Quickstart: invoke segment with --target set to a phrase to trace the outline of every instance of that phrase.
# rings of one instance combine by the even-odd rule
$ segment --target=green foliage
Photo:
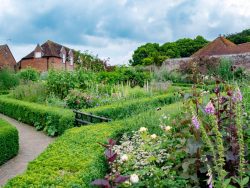
[[[0,119],[0,158],[0,165],[1,165],[5,162],[18,154],[19,146],[19,141],[18,132],[16,128],[12,126],[4,120]]]
[[[153,97],[148,97],[131,100],[125,101],[119,101],[110,105],[102,106],[95,108],[84,110],[82,111],[86,112],[90,112],[97,115],[102,116],[113,119],[123,119],[134,115],[150,109],[155,109],[162,106],[173,103],[179,100],[181,98],[174,92],[170,92],[170,93]],[[178,91],[178,89],[175,90]]]
[[[146,72],[144,72],[140,69],[124,67],[118,67],[112,72],[102,72],[97,75],[97,81],[100,82],[107,84],[111,84],[126,83],[126,82],[130,84],[131,87],[139,86],[143,87],[145,82],[148,80],[150,80],[150,74]]]
[[[26,83],[30,81],[37,81],[39,79],[39,75],[40,76],[38,71],[32,68],[29,68],[21,70],[18,74],[19,78]]]
[[[60,108],[44,106],[39,104],[26,102],[14,99],[9,98],[5,96],[0,96],[0,112],[20,121],[34,126],[39,130],[42,130],[51,136],[61,135],[65,130],[70,128],[73,127],[74,117],[73,113],[71,110],[67,110]]]
[[[1,70],[0,71],[0,91],[4,90],[8,90],[18,85],[19,84],[19,80],[17,76],[13,71],[7,69],[3,69]]]
[[[62,99],[64,99],[68,94],[71,89],[85,89],[95,80],[94,75],[90,72],[85,72],[84,70],[80,69],[78,70],[73,72],[65,71],[57,71],[53,70],[49,71],[48,77],[47,80],[47,87],[49,92],[54,94]]]
[[[140,65],[150,65],[154,64],[157,65],[161,65],[167,58],[171,58],[188,57],[190,56],[208,43],[208,41],[201,36],[197,36],[195,39],[183,38],[185,39],[180,39],[174,42],[168,42],[164,44],[161,47],[159,44],[155,43],[148,43],[137,48],[134,52],[132,56],[132,60],[130,60],[130,64],[133,66]]]
[[[162,131],[159,128],[159,118],[161,113],[165,112],[169,114],[177,114],[180,104],[178,103],[166,107],[160,111],[153,110],[128,119],[125,121],[114,121],[107,124],[107,123],[98,124],[94,126],[86,126],[79,128],[74,128],[67,131],[45,150],[39,157],[29,164],[28,169],[24,174],[16,177],[8,182],[5,187],[44,187],[91,187],[90,182],[99,177],[103,177],[107,169],[104,161],[103,152],[103,148],[96,142],[104,143],[107,138],[116,138],[125,132],[132,130],[137,130],[140,126],[148,127],[152,133],[158,133]]]
[[[76,90],[70,90],[70,92],[66,98],[65,97],[66,103],[66,105],[71,109],[75,109],[90,108],[95,106],[95,102],[91,96],[87,94],[82,92],[83,91],[78,90],[74,89]]]
[[[130,175],[135,174],[139,177],[139,181],[135,183],[131,182],[127,183],[135,187],[172,187],[172,186],[180,188],[188,187],[188,182],[185,178],[180,176],[180,171],[182,171],[177,168],[181,168],[180,164],[186,155],[185,149],[186,141],[185,139],[176,138],[176,134],[170,126],[169,129],[164,135],[149,134],[145,127],[141,127],[138,131],[134,132],[132,136],[125,133],[122,138],[119,144],[114,146],[114,152],[117,153],[117,160],[112,164],[111,171],[115,171],[117,169],[121,174],[126,176]],[[141,131],[144,129],[146,131]],[[124,182],[124,186],[126,185]]]
[[[27,101],[30,102],[36,102],[40,103],[45,101],[47,93],[46,87],[44,82],[28,82],[25,84],[23,84],[16,87],[15,89],[10,92],[10,96],[16,99],[21,100]]]
[[[108,67],[107,62],[109,61],[107,60],[103,60],[98,57],[98,55],[96,55],[96,56],[92,54],[87,51],[82,52],[78,51],[74,53],[75,57],[74,56],[75,62],[75,64],[78,66],[75,68],[80,69],[84,69],[84,70],[97,72],[106,70]]]
[[[226,38],[235,43],[235,44],[239,44],[243,43],[250,42],[250,29],[245,29],[247,30],[244,30],[241,32],[233,34],[226,35]]]
[[[218,76],[220,76],[220,78],[226,81],[229,81],[233,79],[234,78],[234,74],[232,70],[232,61],[231,61],[228,59],[221,59],[218,69]]]

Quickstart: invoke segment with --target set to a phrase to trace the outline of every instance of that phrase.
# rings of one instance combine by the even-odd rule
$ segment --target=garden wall
[[[18,132],[16,128],[12,126],[4,120],[0,119],[0,165],[1,165],[18,154],[19,148],[19,141]]]
[[[236,54],[215,56],[211,56],[208,58],[226,58],[232,60],[235,66],[239,67],[243,67],[244,68],[248,71],[250,71],[250,53],[247,53],[243,54]],[[166,69],[169,71],[176,70],[174,69],[179,69],[180,64],[183,63],[188,62],[193,59],[191,58],[178,58],[174,59],[168,59],[165,61],[164,61],[162,65],[159,69]],[[153,67],[150,68],[153,69]]]

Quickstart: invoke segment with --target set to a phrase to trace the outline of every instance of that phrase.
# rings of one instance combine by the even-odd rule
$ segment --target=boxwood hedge
[[[6,96],[0,96],[0,113],[2,113],[20,121],[34,126],[39,130],[44,130],[47,134],[51,136],[60,135],[67,129],[73,127],[74,117],[73,112],[70,110],[53,107],[46,106],[34,103],[31,103],[10,98]]]
[[[23,101],[11,98],[7,96],[0,96],[0,112],[20,121],[27,124],[35,126],[37,130],[41,130],[45,131],[48,135],[53,136],[61,135],[64,131],[74,126],[74,115],[72,110],[54,107]],[[180,99],[175,93],[175,92],[181,88],[178,87],[171,87],[168,94],[151,97],[137,99],[120,102],[110,105],[89,109],[83,111],[114,119],[120,119],[124,118],[140,113],[144,111],[162,106],[168,104],[170,104]]]
[[[151,132],[160,132],[159,123],[159,118],[163,113],[176,114],[181,103],[177,103],[165,107],[160,111],[152,110],[127,119],[115,121],[107,123],[96,124],[92,126],[86,126],[79,128],[73,128],[68,130],[44,151],[39,157],[29,164],[28,169],[24,174],[16,177],[8,182],[5,187],[9,188],[16,187],[72,187],[76,188],[85,187],[90,187],[90,183],[93,179],[103,177],[107,169],[103,155],[103,149],[97,142],[104,143],[109,137],[117,138],[126,131],[135,130],[142,126],[148,127]]]
[[[8,160],[17,155],[19,148],[19,140],[18,133],[17,129],[5,121],[1,119],[0,120],[0,166]]]
[[[181,99],[181,98],[176,91],[178,90],[172,90],[172,91],[166,94],[158,95],[159,96],[150,97],[135,99],[133,100],[123,101],[109,105],[101,106],[96,108],[92,108],[84,110],[84,109],[81,111],[85,112],[92,113],[96,115],[102,116],[113,119],[121,119],[129,117],[150,109],[156,108],[173,103]]]

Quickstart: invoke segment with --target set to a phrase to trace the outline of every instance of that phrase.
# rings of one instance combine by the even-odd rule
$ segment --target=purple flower
[[[198,120],[196,116],[194,115],[192,118],[192,123],[197,130],[199,129],[200,125]]]
[[[236,91],[235,91],[233,96],[232,99],[234,102],[241,102],[243,98],[243,97],[239,88],[237,88]]]
[[[213,186],[211,182],[208,187],[209,188],[213,188]]]
[[[215,113],[215,109],[211,101],[208,101],[210,102],[206,105],[205,110],[205,112],[208,114],[214,114]]]

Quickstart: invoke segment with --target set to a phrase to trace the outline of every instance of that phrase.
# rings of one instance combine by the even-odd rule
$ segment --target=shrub
[[[14,90],[11,91],[10,96],[16,99],[21,100],[27,101],[30,102],[43,102],[46,98],[47,92],[46,87],[44,83],[45,82],[26,82],[28,83],[17,86]]]
[[[150,74],[139,69],[134,68],[120,67],[119,68],[117,67],[115,71],[111,72],[102,72],[97,75],[97,79],[99,83],[100,82],[107,84],[111,84],[126,83],[126,82],[131,84],[129,85],[132,87],[138,86],[143,87],[146,81],[151,79],[150,76]]]
[[[59,97],[52,93],[51,93],[46,97],[45,104],[45,105],[50,106],[64,108],[66,107],[66,105],[65,101],[59,98]]]
[[[31,103],[18,100],[9,98],[5,96],[0,96],[0,112],[20,121],[36,127],[36,129],[45,131],[48,135],[52,136],[61,135],[65,130],[70,128],[73,127],[74,118],[72,110],[68,110],[54,107],[50,107],[34,103]]]
[[[169,125],[166,133],[162,135],[150,134],[145,127],[142,127],[131,136],[125,133],[122,138],[119,144],[113,147],[113,152],[117,154],[117,158],[112,165],[110,170],[113,172],[119,171],[123,175],[130,176],[130,182],[126,183],[132,185],[133,183],[135,187],[172,187],[172,186],[181,188],[187,187],[188,181],[184,177],[180,177],[179,170],[182,161],[186,154],[184,149],[186,144],[185,142],[175,137],[174,132]],[[134,173],[138,177],[138,181],[134,182],[133,179]]]
[[[5,162],[18,154],[19,146],[19,141],[18,132],[16,128],[12,126],[4,120],[0,119],[0,158],[0,165],[1,165]]]
[[[48,77],[47,80],[47,86],[49,91],[62,99],[64,99],[68,94],[71,89],[85,89],[95,80],[92,73],[88,73],[84,71],[81,69],[79,69],[79,70],[71,72],[67,71],[55,71],[53,70],[49,71]]]
[[[115,121],[108,123],[97,124],[93,126],[86,126],[79,128],[74,128],[67,131],[52,144],[35,160],[29,164],[28,169],[24,174],[16,177],[8,182],[5,187],[51,187],[90,187],[90,182],[99,177],[103,177],[107,169],[103,155],[103,150],[97,142],[103,143],[108,137],[116,138],[125,132],[132,130],[136,130],[142,126],[148,127],[152,133],[158,133],[162,130],[159,127],[159,118],[164,111],[169,115],[178,113],[178,110],[181,104],[177,103],[166,107],[160,111],[153,110],[125,120],[126,121]]]
[[[169,94],[159,95],[160,96],[141,98],[132,100],[124,101],[119,101],[113,104],[85,110],[82,111],[89,112],[90,112],[97,115],[102,116],[113,119],[122,119],[139,113],[151,109],[155,108],[155,109],[162,106],[173,103],[179,100],[180,98],[181,97],[174,92],[170,92]]]
[[[0,70],[0,90],[8,90],[18,85],[19,84],[19,80],[17,76],[13,71],[7,69],[4,69]]]
[[[37,81],[39,78],[39,72],[36,70],[32,68],[29,68],[21,70],[18,74],[19,78],[25,82],[26,83],[30,81]]]
[[[74,89],[76,90],[71,90],[67,97],[65,99],[67,106],[72,109],[73,109],[90,108],[94,106],[95,106],[95,104],[91,96],[87,94],[82,92],[83,91],[78,90]]]
[[[221,59],[219,64],[218,71],[218,76],[220,76],[220,78],[226,81],[229,81],[233,79],[234,77],[233,71],[232,68],[232,61],[231,61],[228,59]]]

